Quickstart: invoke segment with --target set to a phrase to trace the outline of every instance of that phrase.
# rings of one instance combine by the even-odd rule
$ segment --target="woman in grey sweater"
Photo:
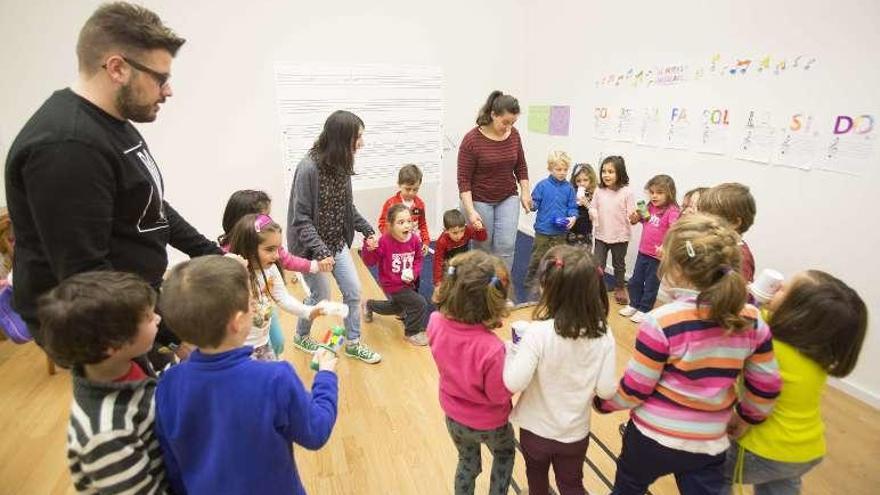
[[[344,351],[347,356],[372,364],[380,362],[381,356],[360,341],[360,283],[350,249],[355,230],[362,233],[368,245],[375,246],[377,242],[375,231],[357,210],[353,202],[351,179],[355,154],[362,145],[363,121],[351,112],[339,110],[330,115],[325,122],[322,132],[307,155],[300,161],[295,171],[289,202],[287,235],[289,251],[298,256],[318,261],[321,272],[330,272],[336,280],[349,311],[344,323],[347,333]],[[325,273],[303,274],[312,294],[304,302],[311,305],[330,297],[329,277]],[[311,320],[299,319],[294,347],[313,354],[319,345],[310,336]]]

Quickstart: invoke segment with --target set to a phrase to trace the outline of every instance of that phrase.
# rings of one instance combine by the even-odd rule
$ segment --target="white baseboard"
[[[876,409],[880,409],[880,395],[876,394],[846,380],[832,377],[829,377],[828,384],[831,386]]]

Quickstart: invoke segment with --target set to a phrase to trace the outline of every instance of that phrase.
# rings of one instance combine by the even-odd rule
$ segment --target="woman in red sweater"
[[[487,232],[487,241],[475,243],[477,247],[500,257],[509,269],[512,267],[520,204],[527,213],[531,208],[531,200],[527,166],[519,133],[514,126],[520,111],[517,99],[496,90],[491,93],[480,111],[476,121],[477,126],[465,135],[459,148],[457,176],[462,209],[471,225],[484,225]]]

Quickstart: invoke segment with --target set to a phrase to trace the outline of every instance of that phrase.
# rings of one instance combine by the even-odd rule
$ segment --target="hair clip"
[[[456,271],[456,267],[451,265],[449,265],[446,270],[447,275],[451,277],[455,275]]]
[[[488,285],[497,289],[498,290],[503,290],[505,285],[504,280],[503,280],[496,275],[493,275],[489,280]]]
[[[720,268],[722,275],[726,275],[730,273],[732,270],[732,268],[728,265],[722,265]]]
[[[555,258],[553,262],[556,267],[560,268],[564,267],[564,260],[560,258]]]
[[[685,243],[686,251],[689,258],[693,258],[696,257],[696,253],[693,245],[691,241],[687,240]]]
[[[272,222],[272,218],[267,215],[263,214],[258,214],[254,222],[254,228],[257,233],[261,233],[262,229],[263,229]]]

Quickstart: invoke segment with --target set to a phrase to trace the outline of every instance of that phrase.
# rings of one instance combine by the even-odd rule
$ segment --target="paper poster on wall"
[[[777,142],[771,164],[808,170],[812,167],[816,159],[819,139],[816,122],[813,116],[804,112],[792,114],[786,126],[778,134]]]
[[[876,117],[869,114],[858,114],[840,115],[835,116],[831,138],[822,149],[822,154],[819,158],[817,167],[825,170],[854,175],[862,175],[871,164],[875,154],[877,133],[875,129]]]
[[[356,155],[352,185],[354,189],[366,189],[385,186],[396,181],[398,167],[404,163],[415,163],[422,169],[424,182],[438,182],[442,147],[443,74],[440,67],[375,65],[352,65],[348,66],[312,65],[278,62],[275,66],[275,87],[282,139],[285,179],[289,189],[295,167],[310,148],[320,133],[326,118],[333,112],[340,109],[351,111],[365,121],[364,145]]]
[[[639,130],[637,144],[645,146],[659,147],[662,143],[665,136],[664,131],[662,117],[659,107],[648,107],[641,109],[640,114]]]
[[[627,142],[633,142],[636,137],[636,113],[635,109],[626,107],[621,107],[618,112],[614,133],[614,139],[618,141]]]
[[[549,134],[550,130],[550,115],[551,107],[548,105],[530,105],[528,108],[528,131],[543,134]]]
[[[691,139],[691,133],[693,129],[690,119],[689,110],[683,107],[672,107],[668,114],[668,119],[666,123],[666,135],[663,144],[663,148],[674,149],[688,149]]]
[[[737,141],[738,145],[734,155],[738,159],[763,163],[769,163],[774,152],[776,143],[775,136],[775,129],[771,121],[771,114],[767,111],[748,110],[744,114],[740,137]]]
[[[549,124],[549,134],[556,136],[568,136],[570,131],[570,125],[571,111],[569,106],[554,105],[550,107]]]
[[[593,138],[604,140],[610,138],[613,130],[608,107],[596,107],[594,110]]]
[[[728,138],[730,126],[730,113],[728,109],[724,108],[708,108],[703,111],[702,118],[702,128],[696,148],[697,152],[712,154],[725,154],[728,149]]]

